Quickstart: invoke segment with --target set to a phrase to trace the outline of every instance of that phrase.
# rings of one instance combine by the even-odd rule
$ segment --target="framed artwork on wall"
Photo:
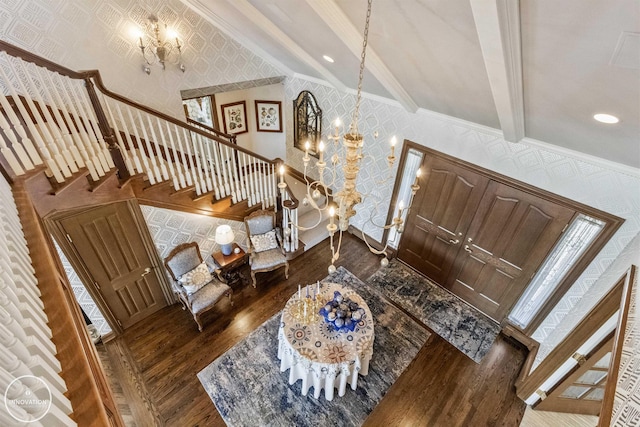
[[[248,130],[246,115],[246,105],[245,101],[240,101],[238,102],[221,105],[224,131],[226,133],[235,135],[244,133],[249,131]]]
[[[257,130],[261,132],[283,132],[282,125],[281,101],[274,101],[256,100],[255,103],[256,118]]]

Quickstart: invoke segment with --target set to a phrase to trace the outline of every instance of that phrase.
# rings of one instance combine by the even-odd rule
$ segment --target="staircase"
[[[128,99],[105,88],[98,71],[75,72],[0,40],[0,160],[8,174],[15,176],[44,172],[52,186],[52,194],[60,193],[71,183],[86,176],[92,190],[116,174],[120,186],[130,185],[139,199],[172,208],[184,209],[205,208],[217,216],[241,221],[248,212],[258,208],[280,210],[279,199],[287,200],[288,214],[284,216],[288,227],[295,229],[285,246],[294,253],[299,247],[296,224],[299,217],[306,221],[305,212],[298,212],[297,196],[277,187],[276,167],[283,160],[266,158],[236,145],[235,137],[196,123],[186,123]],[[317,237],[305,237],[303,247],[317,241]]]
[[[309,203],[304,204],[304,199],[309,199],[306,185],[295,177],[287,176],[286,180],[290,193],[300,202],[297,209],[297,224],[300,228],[298,232],[298,238],[305,250],[314,246],[329,236],[326,226],[329,222],[328,210],[318,211]],[[320,195],[314,200],[317,206],[324,207],[326,200],[326,196]]]

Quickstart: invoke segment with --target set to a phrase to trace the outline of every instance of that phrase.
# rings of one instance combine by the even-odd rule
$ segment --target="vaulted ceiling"
[[[501,130],[507,140],[514,142],[530,138],[637,168],[640,164],[640,2],[633,0],[373,0],[369,39],[363,88],[365,92],[395,100],[410,112],[426,109]],[[291,75],[303,75],[324,80],[340,89],[356,89],[367,0],[181,0],[256,53],[273,62]],[[595,113],[609,113],[621,118],[618,124],[603,124],[592,119]],[[325,62],[323,55],[329,55],[335,62]]]

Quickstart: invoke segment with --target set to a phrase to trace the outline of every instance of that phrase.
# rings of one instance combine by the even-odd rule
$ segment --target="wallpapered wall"
[[[614,403],[611,425],[618,427],[636,426],[640,424],[640,403],[639,399],[640,393],[640,316],[638,316],[638,299],[640,295],[638,291],[638,275],[636,275],[632,297],[632,303],[629,312],[627,327],[625,333],[618,379]],[[635,259],[635,265],[640,265],[640,256]]]
[[[569,331],[578,320],[568,313],[590,309],[628,267],[614,261],[623,251],[638,253],[637,247],[628,246],[640,230],[640,172],[559,150],[537,141],[525,141],[515,144],[504,141],[498,131],[426,111],[410,114],[394,103],[374,98],[365,98],[362,102],[360,128],[366,139],[366,152],[380,159],[363,168],[357,185],[362,193],[374,192],[384,200],[392,190],[392,181],[387,185],[377,185],[376,180],[386,168],[387,141],[393,131],[401,141],[405,138],[558,194],[623,217],[626,222],[576,282],[533,336],[542,343],[541,354],[548,353],[563,335],[554,331]],[[6,0],[0,3],[0,38],[74,69],[99,68],[109,88],[162,111],[182,118],[179,90],[282,75],[277,69],[226,36],[177,0],[147,1],[162,20],[176,26],[186,45],[184,59],[188,71],[183,74],[172,66],[163,72],[155,67],[149,77],[142,72],[140,55],[128,32],[131,22],[142,22],[149,12],[134,0]],[[317,98],[324,112],[323,129],[327,132],[333,119],[339,115],[349,124],[348,113],[356,103],[354,93],[343,93],[323,84],[298,78],[288,78],[285,83],[285,116],[288,129],[292,129],[292,108],[290,102],[303,89],[310,90]],[[293,148],[292,135],[287,133],[287,162],[300,170],[302,153]],[[358,227],[363,227],[373,199],[369,197],[352,222]],[[388,206],[382,203],[379,220],[384,217]],[[374,141],[372,133],[379,130],[380,137]],[[364,228],[375,237],[380,234]]]
[[[184,118],[180,97],[181,90],[282,75],[283,73],[224,34],[178,0],[3,0],[0,4],[0,38],[74,70],[99,69],[107,88],[132,99],[179,118]],[[142,56],[131,32],[132,27],[143,25],[150,13],[155,13],[161,21],[174,28],[184,42],[183,61],[187,69],[184,74],[174,65],[168,64],[165,72],[158,66],[152,66],[151,76],[142,71]]]
[[[224,224],[230,225],[235,235],[235,242],[244,249],[248,249],[247,238],[244,222],[234,221],[195,214],[176,211],[144,205],[140,205],[143,214],[153,240],[161,259],[165,258],[174,247],[182,243],[194,241],[198,243],[204,262],[213,263],[210,254],[221,249],[215,241],[215,231],[218,226]]]

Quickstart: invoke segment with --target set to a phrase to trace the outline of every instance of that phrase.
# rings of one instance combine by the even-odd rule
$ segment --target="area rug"
[[[477,363],[487,354],[500,331],[500,325],[468,304],[405,265],[394,258],[387,267],[381,268],[366,281],[409,313],[419,319],[427,326],[462,352]]]
[[[356,391],[348,387],[345,395],[341,397],[336,394],[332,401],[327,401],[322,392],[319,399],[312,398],[313,390],[306,396],[301,395],[301,381],[288,385],[289,371],[279,372],[280,362],[277,356],[277,335],[281,313],[276,314],[243,340],[198,373],[199,379],[227,425],[232,426],[360,426],[392,385],[411,362],[430,335],[425,328],[388,302],[382,295],[370,289],[343,267],[339,267],[338,271],[322,281],[341,283],[354,288],[367,303],[372,313],[375,323],[374,351],[367,376],[360,376]]]

